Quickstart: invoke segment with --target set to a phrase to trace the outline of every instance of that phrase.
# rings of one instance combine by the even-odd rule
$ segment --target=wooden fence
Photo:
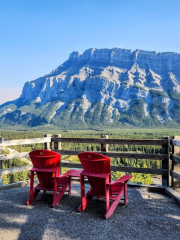
[[[170,158],[172,161],[172,167],[170,171],[171,179],[171,186],[174,188],[179,188],[180,190],[180,136],[174,136],[171,140],[171,142],[170,142],[172,146],[172,154],[170,154]]]
[[[83,151],[67,150],[62,149],[61,144],[65,142],[70,143],[100,144],[101,150],[99,153],[103,154],[109,157],[133,159],[157,160],[162,161],[162,169],[147,168],[143,168],[124,166],[111,166],[112,171],[128,172],[135,173],[141,173],[157,175],[162,175],[162,186],[169,186],[169,137],[162,137],[162,139],[155,139],[151,140],[147,139],[146,140],[126,139],[108,139],[108,135],[102,135],[101,138],[62,138],[60,134],[52,136],[48,134],[43,138],[24,139],[3,141],[0,137],[0,163],[4,160],[14,159],[18,158],[29,157],[29,153],[28,152],[9,154],[2,154],[2,147],[4,146],[21,145],[39,143],[44,143],[44,148],[52,150],[58,152],[62,155],[77,155]],[[108,144],[127,145],[158,145],[162,147],[161,154],[140,153],[130,152],[108,152]],[[24,171],[32,169],[32,165],[27,165],[25,166],[17,167],[6,169],[0,169],[0,176],[6,174]],[[63,161],[61,163],[61,167],[74,168],[82,168],[81,163],[74,163]],[[172,170],[171,173],[175,174]],[[52,149],[53,144],[54,148]]]

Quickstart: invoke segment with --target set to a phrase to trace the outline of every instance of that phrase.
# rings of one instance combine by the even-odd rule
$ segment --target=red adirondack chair
[[[52,191],[54,191],[53,196],[53,202],[52,206],[54,207],[58,204],[66,190],[69,185],[69,195],[71,195],[71,178],[66,175],[59,175],[60,173],[60,165],[61,155],[58,153],[53,151],[45,150],[36,150],[29,153],[31,160],[33,164],[33,168],[31,169],[30,180],[30,197],[27,202],[27,205],[30,205],[35,199],[40,191],[40,190],[44,190],[45,194],[47,190]],[[35,188],[34,185],[34,175],[36,172],[37,176],[39,183]]]
[[[78,210],[83,212],[94,196],[100,198],[105,198],[106,206],[106,211],[105,218],[108,219],[112,215],[116,208],[123,195],[124,195],[124,201],[126,206],[128,202],[127,195],[127,182],[133,175],[125,175],[118,180],[111,182],[110,159],[102,154],[98,154],[93,152],[83,152],[78,155],[84,170],[81,173],[81,204]],[[91,189],[85,194],[84,177],[87,176]],[[109,202],[110,200],[114,200],[113,201],[110,206]]]

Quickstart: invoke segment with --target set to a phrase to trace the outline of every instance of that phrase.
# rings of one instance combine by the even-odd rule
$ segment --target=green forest
[[[63,137],[74,137],[72,138],[81,137],[100,138],[102,134],[107,134],[108,138],[129,139],[161,139],[162,136],[169,136],[169,138],[180,135],[180,129],[125,129],[112,129],[76,130],[70,130],[57,132],[49,131],[16,131],[0,130],[0,136],[5,140],[27,139],[44,137],[45,134],[53,134],[51,135],[59,134]],[[136,159],[116,158],[111,158],[111,165],[126,166],[148,168],[161,169],[161,161],[159,160]],[[119,145],[109,144],[109,151],[121,152],[151,153],[161,153],[161,146],[123,145]],[[71,143],[62,143],[62,150],[69,150],[92,151],[100,151],[100,144],[93,144]],[[44,149],[44,144],[40,144],[19,145],[15,146],[11,146],[8,148],[3,148],[3,154],[7,154],[10,153],[10,149],[20,152],[29,152],[36,149]],[[3,174],[2,179],[3,185],[20,181],[24,181],[28,179],[29,172],[25,171],[23,172],[4,175]],[[152,176],[149,174],[132,173],[133,177],[130,181],[135,183],[139,182],[143,184],[153,184]],[[14,159],[12,160],[8,160],[2,161],[2,169],[26,165],[30,163],[21,159]],[[76,156],[71,156],[63,155],[61,160],[69,160],[73,162],[79,162],[78,157]],[[117,179],[125,173],[119,172],[112,172],[112,179]],[[62,174],[68,170],[66,169],[62,169]]]

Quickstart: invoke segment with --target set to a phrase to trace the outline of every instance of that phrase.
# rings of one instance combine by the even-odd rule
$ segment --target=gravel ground
[[[176,240],[180,240],[180,209],[175,200],[168,196],[158,193],[150,192],[145,188],[128,188],[129,203],[126,207],[120,202],[113,215],[107,220],[104,219],[105,209],[105,205],[103,201],[94,199],[83,213],[78,213],[77,210],[80,204],[80,191],[79,184],[74,182],[71,196],[65,195],[55,210],[50,207],[52,202],[52,194],[40,194],[31,206],[27,206],[26,202],[29,196],[29,186],[0,191],[0,240],[53,240],[60,239],[64,240],[79,239],[93,240],[100,239],[125,240],[138,239],[167,240],[171,239]]]

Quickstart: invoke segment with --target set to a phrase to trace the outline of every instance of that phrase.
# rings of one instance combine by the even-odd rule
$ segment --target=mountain
[[[161,52],[138,50],[133,51],[131,50],[118,48],[108,49],[96,49],[92,48],[87,50],[82,54],[78,52],[71,52],[68,60],[50,73],[40,78],[25,83],[20,97],[14,101],[8,102],[0,106],[0,126],[15,126],[34,127],[42,125],[47,125],[56,126],[60,128],[72,128],[113,127],[128,126],[132,125],[141,127],[146,126],[176,126],[180,125],[180,54],[171,52]]]

